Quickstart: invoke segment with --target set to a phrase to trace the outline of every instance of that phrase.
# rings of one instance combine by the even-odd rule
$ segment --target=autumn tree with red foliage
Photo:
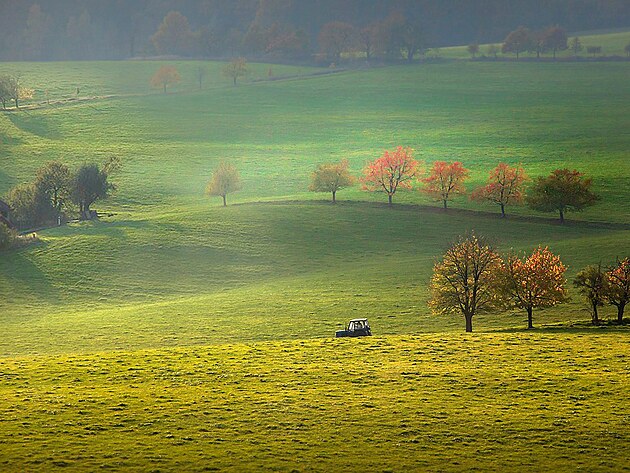
[[[361,180],[363,184],[363,189],[372,192],[385,192],[388,196],[388,202],[391,207],[393,196],[399,188],[406,189],[410,189],[412,181],[417,175],[419,168],[419,163],[413,158],[411,148],[399,146],[393,151],[385,151],[381,157],[368,164],[364,170],[364,175]]]
[[[630,302],[630,258],[626,257],[606,272],[607,288],[605,298],[608,303],[617,307],[618,315],[618,323],[622,325],[625,306]]]
[[[567,300],[565,272],[566,268],[558,256],[554,255],[548,248],[538,247],[529,257],[519,257],[513,254],[508,256],[503,264],[500,274],[499,290],[505,303],[510,307],[514,307],[526,310],[528,317],[528,329],[533,328],[533,309],[552,307]]]
[[[497,307],[500,301],[497,294],[497,278],[500,273],[501,265],[501,258],[489,243],[473,234],[467,237],[460,237],[445,253],[441,261],[435,263],[430,287],[431,295],[429,305],[435,314],[452,313],[460,313],[464,316],[466,325],[466,332],[472,332],[472,320],[474,315],[481,311]]]
[[[471,199],[480,201],[486,200],[500,205],[501,211],[501,216],[505,218],[505,206],[509,204],[520,204],[524,201],[523,185],[527,178],[522,167],[511,167],[507,164],[501,162],[490,174],[486,185],[475,190],[471,195]]]
[[[465,188],[463,182],[467,179],[469,171],[459,161],[451,163],[443,161],[435,161],[428,177],[421,180],[427,185],[422,191],[435,199],[443,202],[444,209],[447,209],[448,200],[455,194],[461,194],[465,192]]]

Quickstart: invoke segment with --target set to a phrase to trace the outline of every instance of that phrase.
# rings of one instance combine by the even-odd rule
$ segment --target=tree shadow
[[[34,115],[26,113],[13,113],[8,114],[9,120],[19,129],[30,134],[44,138],[51,139],[59,139],[63,137],[58,127],[54,125],[52,121],[41,115]]]

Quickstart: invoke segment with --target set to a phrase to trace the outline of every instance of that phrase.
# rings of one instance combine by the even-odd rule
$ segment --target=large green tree
[[[527,203],[532,209],[544,212],[559,212],[560,222],[564,222],[565,212],[570,211],[580,211],[596,203],[601,198],[591,191],[592,183],[591,178],[585,178],[581,172],[564,168],[554,170],[548,177],[538,177],[534,182],[526,198]]]

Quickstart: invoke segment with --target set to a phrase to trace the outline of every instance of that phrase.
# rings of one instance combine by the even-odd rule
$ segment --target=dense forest
[[[536,28],[559,24],[570,32],[584,30],[630,26],[630,6],[627,0],[315,0],[54,0],[0,0],[0,60],[116,59],[167,54],[201,57],[222,57],[238,55],[261,57],[268,55],[302,57],[322,50],[322,28],[331,22],[351,25],[359,31],[368,32],[370,27],[399,14],[421,30],[425,47],[437,47],[475,42],[498,42],[519,25]],[[170,12],[178,12],[171,16],[168,23],[165,19]],[[160,41],[164,44],[170,40],[170,46],[162,48]]]

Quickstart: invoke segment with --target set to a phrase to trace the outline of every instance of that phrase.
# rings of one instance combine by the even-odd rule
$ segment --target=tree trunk
[[[618,324],[620,324],[620,326],[623,322],[623,318],[625,306],[625,304],[620,304],[618,305],[617,306],[618,311],[617,318]]]
[[[163,93],[166,94],[166,84],[164,84],[163,87]]]
[[[472,315],[465,315],[466,327],[466,331],[467,333],[471,333],[473,331],[472,328]]]
[[[592,316],[592,321],[593,325],[598,326],[599,324],[598,312],[597,307],[597,303],[593,301],[592,306],[593,311]]]
[[[336,191],[332,191],[332,203],[336,203]]]
[[[16,109],[19,108],[19,101],[18,97],[15,97],[14,102],[15,100],[15,105]]]
[[[226,199],[226,194],[224,194],[223,196],[222,194],[223,201],[223,205],[224,207],[227,206]]]
[[[236,76],[234,76],[233,79],[233,86],[236,86]]]
[[[528,329],[533,329],[533,308],[531,307],[527,307],[528,321]]]
[[[505,204],[503,203],[500,204],[501,210],[501,217],[504,218],[505,218],[506,214],[505,216]]]
[[[559,209],[560,221],[560,223],[564,223],[564,211],[563,209]]]
[[[392,206],[392,202],[393,198],[392,194],[388,194],[388,205],[391,206]]]
[[[447,210],[447,201],[445,198],[443,201],[443,206],[444,210]]]

